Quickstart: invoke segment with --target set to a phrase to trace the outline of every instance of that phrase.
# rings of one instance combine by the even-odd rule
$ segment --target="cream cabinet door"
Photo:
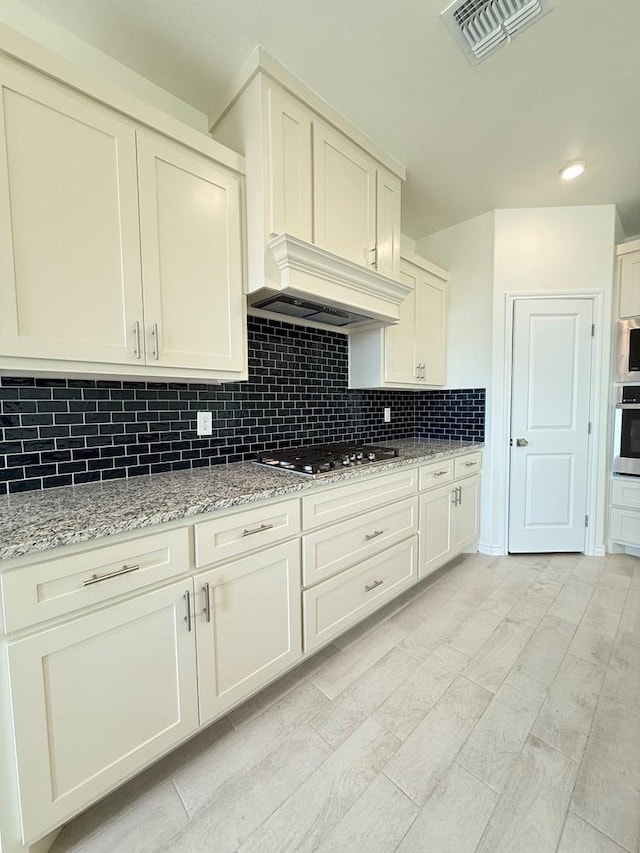
[[[139,354],[135,332],[142,320],[135,137],[134,128],[115,113],[66,88],[27,70],[0,60],[0,355],[122,364],[137,363]]]
[[[415,342],[416,309],[417,291],[419,286],[418,271],[405,265],[399,275],[399,281],[413,288],[411,292],[399,305],[399,322],[388,327],[381,332],[384,336],[385,372],[385,382],[390,383],[398,383],[404,385],[421,385],[417,361]]]
[[[401,212],[401,179],[378,166],[377,173],[376,228],[376,265],[378,272],[394,279],[398,279],[400,268]]]
[[[424,578],[443,565],[454,555],[453,533],[455,506],[455,493],[453,485],[447,485],[425,493],[420,496],[420,564],[419,577]]]
[[[196,730],[198,722],[194,633],[190,633],[186,617],[184,593],[193,587],[190,579],[9,644],[8,654],[24,842],[29,843],[61,823]]]
[[[346,259],[365,266],[375,266],[376,224],[376,190],[377,174],[376,163],[363,151],[336,130],[316,119],[313,126],[314,207],[314,243],[329,251]]]
[[[273,84],[267,92],[268,182],[267,190],[269,210],[269,238],[286,232],[310,243],[313,239],[312,228],[312,113],[302,104]]]
[[[294,664],[301,656],[300,544],[297,540],[261,552],[198,575],[195,579],[196,599],[199,698],[201,723],[206,723],[254,692]]]
[[[445,283],[425,271],[420,271],[416,292],[415,326],[416,360],[424,366],[422,372],[423,384],[434,385],[445,385],[446,353],[446,294]]]
[[[455,521],[452,546],[455,553],[459,553],[474,542],[479,534],[480,492],[480,475],[460,481],[456,484],[458,490],[458,501],[454,511]]]
[[[201,155],[158,135],[138,131],[138,156],[140,219],[144,295],[146,360],[148,364],[179,368],[239,372],[244,369],[246,356],[245,335],[245,313],[242,274],[240,196],[240,178]]]
[[[620,317],[624,318],[629,317],[636,317],[640,315],[640,251],[633,252],[620,256],[619,260],[620,278]]]

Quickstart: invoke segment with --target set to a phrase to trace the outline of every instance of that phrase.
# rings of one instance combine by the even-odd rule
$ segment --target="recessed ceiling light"
[[[561,170],[560,175],[563,180],[572,180],[582,175],[585,170],[585,164],[582,162],[575,162],[568,165]]]

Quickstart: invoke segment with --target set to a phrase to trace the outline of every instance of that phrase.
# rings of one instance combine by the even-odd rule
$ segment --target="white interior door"
[[[592,361],[592,301],[588,299],[522,299],[515,302],[513,337],[510,503],[509,510],[509,552],[583,552],[585,545],[590,397]]]

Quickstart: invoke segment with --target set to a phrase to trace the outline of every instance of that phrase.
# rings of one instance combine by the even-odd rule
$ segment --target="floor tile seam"
[[[193,815],[190,813],[186,803],[176,783],[174,778],[171,778],[170,781],[173,788],[181,803],[187,817],[187,824],[192,820]],[[193,813],[196,814],[197,810]]]
[[[473,733],[484,717],[497,695],[498,691],[496,691],[492,698],[472,729],[465,741],[456,754],[455,760],[473,775],[501,796],[503,792],[495,788],[486,781],[477,776],[470,768],[466,766],[460,758],[460,753]],[[548,695],[549,689],[545,685],[541,685],[545,688],[545,696],[541,703],[537,713],[524,738],[519,750],[511,759],[510,764],[512,765],[520,756],[532,732]],[[504,684],[509,675],[513,670],[512,668],[501,684]],[[536,683],[541,684],[541,682]]]
[[[235,708],[230,711],[227,715],[232,728],[233,733],[241,731],[247,726],[253,723],[268,711],[272,709],[277,703],[291,694],[294,690],[307,683],[312,683],[314,687],[325,695],[321,688],[317,687],[311,680],[315,672],[311,672],[280,694],[271,702],[263,707],[257,713],[238,724],[234,723],[231,717]],[[261,691],[269,688],[269,684],[255,692],[254,697],[259,696]],[[296,669],[294,668],[284,673],[283,677]],[[245,701],[250,701],[252,697]],[[277,684],[277,681],[272,683]]]
[[[622,849],[628,851],[628,853],[637,853],[633,851],[621,842],[614,839],[606,832],[591,821],[576,811],[569,807],[567,814],[571,813],[577,817],[613,843],[617,845]]]
[[[503,792],[495,788],[485,780],[480,777],[475,771],[468,767],[460,760],[459,751],[456,755],[451,764],[456,764],[472,776],[485,787],[497,795],[499,800]],[[519,757],[520,753],[519,754],[515,757]]]

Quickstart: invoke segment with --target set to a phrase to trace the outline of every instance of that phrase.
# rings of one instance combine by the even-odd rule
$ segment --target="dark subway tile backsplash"
[[[342,334],[299,327],[276,321],[249,317],[249,382],[220,385],[101,380],[0,377],[0,494],[172,471],[253,459],[259,451],[322,442],[354,440],[386,442],[411,437],[482,441],[484,437],[485,389],[413,392],[409,391],[348,390],[348,338]],[[203,438],[196,435],[196,414],[200,409],[213,412],[213,436]],[[383,423],[383,407],[391,407],[392,423]]]

